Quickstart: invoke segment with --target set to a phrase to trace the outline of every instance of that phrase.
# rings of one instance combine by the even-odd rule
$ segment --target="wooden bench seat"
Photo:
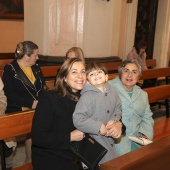
[[[169,167],[170,153],[170,135],[168,136],[167,136],[155,141],[152,143],[146,146],[144,146],[136,150],[123,155],[105,163],[100,166],[100,170],[168,170],[170,166]]]
[[[0,117],[0,138],[1,146],[0,144],[1,150],[1,166],[3,170],[5,170],[5,159],[3,149],[3,140],[7,138],[21,135],[26,134],[31,132],[32,123],[32,119],[34,114],[34,110],[28,110],[30,111],[16,112],[17,113],[1,116]],[[20,167],[14,168],[11,170],[32,170],[32,164],[30,163],[28,164],[26,164]]]
[[[161,118],[155,121],[154,124],[154,135],[153,140],[161,139],[162,138],[170,135],[170,118],[166,118],[164,117],[162,118]]]

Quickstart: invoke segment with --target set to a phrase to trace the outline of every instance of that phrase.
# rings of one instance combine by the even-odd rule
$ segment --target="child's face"
[[[101,87],[99,86],[105,84],[105,83],[108,79],[108,75],[103,72],[105,71],[101,70],[93,70],[95,71],[91,71],[87,76],[87,79],[90,84],[98,88],[99,87]]]

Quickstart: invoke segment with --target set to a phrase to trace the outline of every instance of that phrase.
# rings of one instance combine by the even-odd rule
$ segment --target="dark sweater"
[[[69,148],[70,146],[70,132],[74,130],[75,128],[73,124],[72,117],[75,108],[76,102],[71,100],[67,97],[60,97],[53,91],[48,91],[40,95],[39,102],[37,106],[33,120],[31,138],[32,136],[32,158],[33,168],[36,170],[76,170],[79,168],[73,163],[74,157]]]

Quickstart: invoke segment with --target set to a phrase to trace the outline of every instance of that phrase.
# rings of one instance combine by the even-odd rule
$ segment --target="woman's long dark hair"
[[[78,101],[79,97],[80,97],[80,93],[77,93],[73,92],[69,85],[65,82],[65,79],[70,71],[72,67],[75,62],[81,62],[84,66],[84,64],[81,59],[75,58],[70,58],[72,59],[67,59],[63,64],[57,76],[55,85],[54,90],[60,97],[63,97],[67,95],[73,100],[76,101]]]

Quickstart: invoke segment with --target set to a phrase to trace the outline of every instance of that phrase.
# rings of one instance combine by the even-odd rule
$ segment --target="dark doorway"
[[[148,44],[147,53],[147,59],[152,59],[153,57],[153,52],[154,40],[155,34],[156,20],[157,16],[158,2],[160,0],[138,0],[137,20],[136,23],[135,41],[135,43],[136,43],[141,40],[145,40]]]

